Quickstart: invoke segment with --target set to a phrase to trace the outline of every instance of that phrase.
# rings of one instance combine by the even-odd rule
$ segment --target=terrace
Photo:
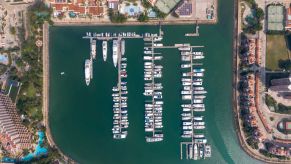
[[[85,16],[90,15],[93,17],[100,17],[104,16],[104,8],[101,4],[100,2],[90,1],[87,3],[83,3],[83,1],[77,1],[73,3],[70,2],[66,0],[51,0],[50,3],[50,4],[53,9],[53,16],[56,17],[61,17],[66,15],[64,14],[68,14],[71,18],[78,16],[82,17]]]

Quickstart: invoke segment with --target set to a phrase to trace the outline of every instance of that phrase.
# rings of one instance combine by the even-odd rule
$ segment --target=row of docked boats
[[[90,41],[90,59],[86,59],[85,62],[85,80],[87,87],[90,83],[90,81],[93,77],[93,60],[96,59],[97,52],[96,45],[97,44],[96,40],[92,39]],[[123,56],[125,53],[125,40],[121,39],[122,40],[113,40],[112,51],[112,58],[114,66],[117,67],[118,61],[121,55]],[[108,43],[108,41],[107,40],[103,40],[102,43],[102,52],[103,60],[106,61],[107,61]]]
[[[183,51],[181,53],[181,58],[182,62],[190,62],[192,60],[199,60],[204,59],[204,53],[200,51],[199,52]]]
[[[160,56],[155,56],[153,47],[145,47],[144,52],[144,78],[145,82],[144,89],[144,96],[146,97],[145,104],[145,122],[146,142],[157,142],[162,141],[164,136],[162,132],[163,125],[162,118],[163,104],[162,83],[158,82],[158,81],[162,76],[162,66],[156,63],[159,61],[164,57]]]
[[[112,131],[114,140],[115,139],[123,139],[127,137],[127,129],[129,124],[128,119],[128,110],[127,101],[128,97],[127,96],[128,92],[127,87],[127,80],[126,82],[127,74],[127,70],[126,72],[127,64],[127,59],[126,57],[122,57],[120,63],[119,79],[119,82],[117,86],[113,87],[112,91],[113,91],[112,95],[113,99],[113,126]]]
[[[145,33],[143,36],[144,41],[155,41],[153,42],[161,41],[163,38],[161,35],[149,33]]]
[[[197,160],[200,159],[204,159],[210,157],[211,157],[211,146],[208,144],[202,144],[196,143],[192,144],[192,143],[187,145],[189,146],[187,147],[188,151],[188,155],[189,159]]]
[[[205,111],[204,99],[206,98],[206,94],[207,92],[203,86],[203,80],[205,69],[201,67],[202,63],[193,63],[199,60],[204,59],[204,53],[199,51],[194,52],[190,46],[186,44],[179,46],[181,57],[181,61],[182,77],[181,81],[183,88],[181,91],[181,96],[183,103],[181,104],[182,110],[181,116],[182,118],[182,132],[181,137],[185,139],[190,139],[193,141],[187,147],[188,157],[191,159],[196,160],[211,156],[211,149],[210,145],[207,145],[207,140],[203,134],[203,130],[205,127],[204,117],[201,112]]]

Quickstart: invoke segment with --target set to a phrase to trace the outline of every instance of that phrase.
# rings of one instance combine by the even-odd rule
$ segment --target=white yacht
[[[193,56],[194,61],[196,59],[204,59],[204,56],[202,55],[197,55]]]
[[[211,146],[209,145],[205,145],[205,147],[204,151],[205,157],[211,157]]]
[[[113,61],[115,68],[117,66],[118,58],[118,41],[117,40],[113,40],[113,57],[112,55],[113,59]]]
[[[124,55],[125,53],[125,40],[121,40],[121,54]]]
[[[161,137],[146,137],[146,142],[159,142],[163,140],[163,138]]]
[[[103,41],[102,44],[103,58],[104,61],[108,60],[107,59],[107,41]]]
[[[92,72],[91,66],[92,68],[91,61],[88,59],[86,59],[85,64],[85,77],[86,85],[89,86],[91,78],[91,70]]]
[[[97,58],[96,57],[96,40],[92,40],[91,43],[91,54],[93,59]]]
[[[194,144],[194,155],[193,159],[196,160],[198,159],[198,148],[197,144]]]

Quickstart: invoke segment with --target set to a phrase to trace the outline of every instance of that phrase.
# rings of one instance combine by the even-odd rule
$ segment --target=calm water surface
[[[234,129],[232,118],[231,95],[232,34],[233,29],[232,24],[233,2],[229,0],[219,1],[219,23],[215,25],[200,25],[200,37],[185,38],[184,34],[194,30],[193,26],[164,26],[165,37],[163,43],[168,46],[177,43],[190,43],[194,45],[203,45],[206,57],[203,61],[206,72],[204,85],[208,92],[205,102],[206,106],[206,135],[212,147],[212,158],[206,160],[194,161],[180,160],[180,134],[181,130],[180,103],[181,78],[180,57],[178,50],[169,49],[161,51],[164,57],[161,63],[164,67],[162,81],[163,85],[164,105],[163,120],[165,137],[163,142],[147,144],[144,140],[144,104],[143,87],[144,83],[143,76],[143,40],[126,40],[126,55],[128,59],[128,107],[129,121],[128,136],[126,140],[113,140],[111,131],[112,125],[112,87],[117,83],[117,69],[113,67],[111,55],[108,55],[108,62],[102,62],[101,42],[98,42],[98,59],[94,63],[94,78],[88,88],[84,83],[84,60],[89,57],[89,41],[81,38],[87,32],[104,32],[135,31],[136,33],[157,32],[159,27],[153,26],[113,27],[107,26],[85,27],[50,27],[50,112],[49,116],[50,126],[54,140],[63,152],[80,163],[111,164],[160,164],[213,163],[237,163],[244,164],[259,163],[250,158],[240,149]],[[60,72],[65,72],[64,76],[60,76]]]

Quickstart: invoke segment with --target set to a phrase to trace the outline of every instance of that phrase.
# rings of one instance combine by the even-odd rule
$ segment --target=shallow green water
[[[135,31],[136,33],[157,32],[159,27],[153,26],[111,27],[106,26],[86,27],[50,27],[50,113],[49,118],[51,131],[55,141],[62,151],[75,160],[81,163],[114,164],[159,164],[208,163],[258,163],[251,159],[240,149],[234,129],[231,106],[232,42],[232,12],[233,3],[229,0],[220,1],[219,25],[206,25],[200,26],[200,37],[190,38],[185,38],[184,33],[193,31],[193,26],[164,26],[165,37],[163,43],[169,45],[176,43],[190,43],[194,45],[203,45],[206,57],[203,61],[206,72],[204,86],[208,92],[205,102],[206,106],[206,135],[212,147],[212,157],[206,160],[194,161],[180,160],[180,138],[181,126],[180,107],[181,99],[180,95],[181,85],[180,81],[181,75],[179,50],[162,50],[163,56],[162,65],[164,66],[162,82],[164,87],[163,91],[164,101],[163,123],[164,127],[164,142],[147,144],[144,138],[144,126],[143,65],[143,40],[126,40],[126,55],[128,59],[128,107],[129,121],[128,136],[126,140],[113,140],[111,131],[112,125],[112,103],[111,90],[117,80],[117,70],[113,67],[111,55],[108,56],[109,62],[103,62],[101,52],[101,43],[99,42],[98,60],[94,62],[94,78],[89,87],[85,85],[83,72],[84,60],[89,57],[89,41],[81,38],[87,32],[102,32]],[[64,71],[65,77],[59,74]]]

